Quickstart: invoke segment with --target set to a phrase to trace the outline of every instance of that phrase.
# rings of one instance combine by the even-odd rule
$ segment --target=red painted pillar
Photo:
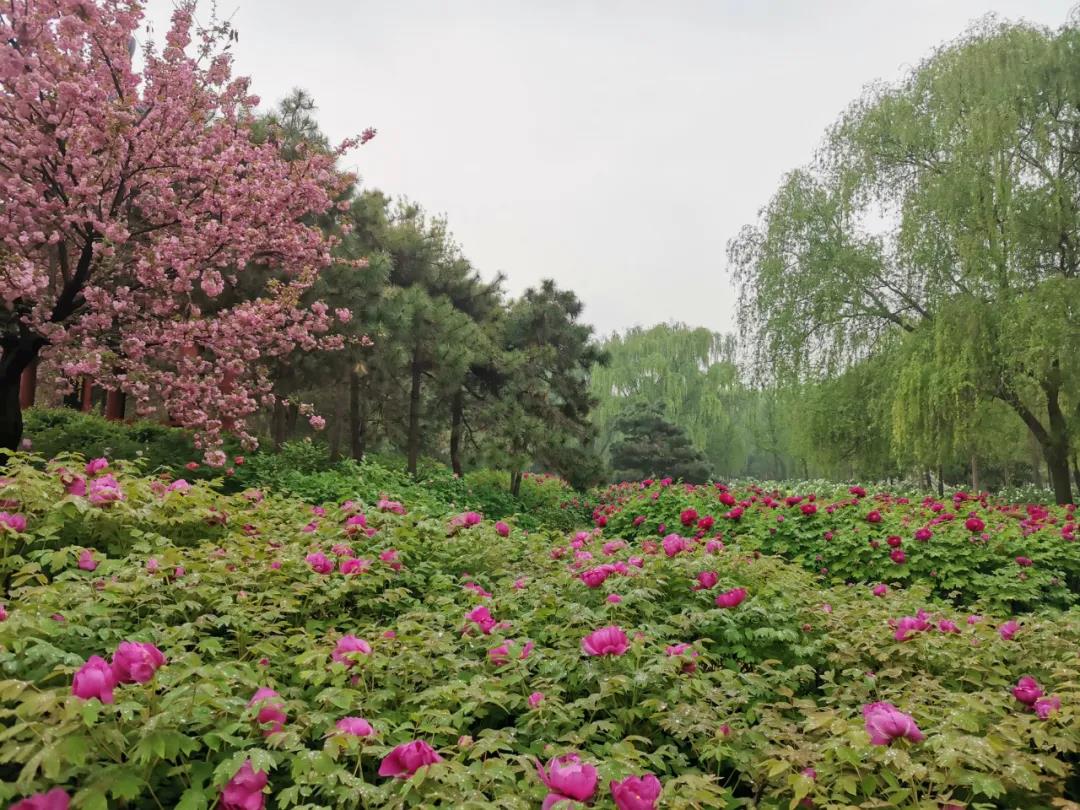
[[[23,371],[20,378],[20,408],[25,409],[33,406],[35,401],[38,363],[36,357]]]

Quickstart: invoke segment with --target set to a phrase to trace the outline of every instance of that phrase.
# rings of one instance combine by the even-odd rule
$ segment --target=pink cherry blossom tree
[[[222,462],[221,431],[225,425],[251,445],[244,419],[272,400],[268,362],[300,349],[333,348],[340,339],[329,333],[333,319],[323,303],[305,303],[304,295],[330,260],[331,242],[313,222],[332,208],[353,179],[335,170],[335,158],[358,142],[349,140],[336,150],[310,149],[284,160],[274,141],[251,137],[258,99],[250,94],[248,79],[232,77],[228,25],[202,29],[194,24],[195,0],[180,2],[161,50],[145,46],[136,71],[134,37],[143,16],[140,0],[21,0],[0,5],[0,416],[0,448],[16,448],[23,428],[18,395],[20,373],[39,358],[43,369],[67,384],[90,374],[101,385],[130,395],[140,416],[158,413],[194,430],[210,464]]]

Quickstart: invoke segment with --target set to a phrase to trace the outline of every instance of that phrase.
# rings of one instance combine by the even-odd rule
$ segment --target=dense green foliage
[[[658,407],[638,402],[629,406],[620,413],[613,426],[613,433],[617,436],[611,448],[611,458],[615,477],[620,480],[639,480],[660,471],[690,482],[704,482],[711,474],[702,453],[695,448],[682,428],[667,421]]]
[[[768,379],[816,383],[872,359],[882,382],[858,395],[869,411],[887,415],[892,457],[907,468],[932,470],[953,461],[1010,448],[1014,464],[1027,456],[1007,429],[1005,443],[987,431],[1000,427],[1002,413],[1029,434],[1044,458],[1058,504],[1071,501],[1070,467],[1080,424],[1080,317],[1075,309],[1080,281],[1080,29],[1070,25],[1056,31],[989,21],[934,53],[897,85],[873,85],[832,128],[816,165],[789,173],[759,219],[732,242],[729,251],[742,288],[741,317],[756,354],[755,366]]]
[[[488,521],[463,529],[450,518],[405,504],[403,515],[367,504],[311,506],[272,494],[220,495],[204,482],[188,489],[106,467],[90,481],[114,474],[121,498],[102,506],[64,491],[59,469],[15,465],[0,491],[9,509],[26,516],[26,527],[3,528],[9,597],[0,630],[0,802],[58,786],[71,790],[75,808],[208,808],[245,761],[269,775],[269,807],[535,807],[545,794],[532,761],[576,751],[600,769],[597,808],[612,807],[607,780],[650,771],[663,782],[662,807],[791,807],[807,797],[819,806],[935,807],[942,803],[1035,808],[1080,795],[1072,777],[1080,748],[1080,623],[1075,612],[1026,617],[1011,640],[997,632],[1008,614],[998,611],[969,626],[963,609],[934,601],[924,581],[877,599],[864,587],[833,586],[782,559],[754,553],[767,532],[763,519],[748,517],[748,531],[729,538],[726,548],[693,541],[670,555],[655,543],[610,541],[612,529],[573,536],[545,531],[500,536]],[[92,655],[106,655],[127,640],[154,643],[168,660],[147,683],[117,686],[114,705],[72,695],[71,676]],[[884,699],[911,714],[927,739],[871,745],[860,707]],[[393,746],[416,739],[428,741],[443,758],[406,781],[379,777],[375,771]],[[281,731],[264,736],[247,702],[263,686],[275,689],[286,717]],[[958,634],[930,629],[898,642],[888,622],[922,609],[959,625]],[[1042,719],[1009,694],[1022,675],[1032,675],[1061,706]],[[583,654],[582,637],[613,623],[628,632],[625,655],[598,657]],[[334,565],[354,554],[372,561],[359,574],[319,573],[304,558],[317,548]],[[371,648],[351,669],[331,655],[345,634],[368,639]],[[345,715],[362,715],[375,728],[374,737],[350,738],[333,727]],[[746,601],[726,610],[713,604],[717,592],[745,587]],[[495,619],[485,635],[465,615],[482,604]],[[591,588],[579,574],[604,562],[613,568]],[[716,587],[691,589],[701,571],[717,572]],[[689,498],[673,486],[660,494],[666,508]],[[93,549],[94,571],[75,565],[86,547]],[[509,660],[501,663],[489,652],[508,640]],[[347,522],[362,507],[367,531]],[[56,462],[82,476],[78,458]],[[665,650],[678,642],[691,645],[675,655]],[[1032,557],[1047,541],[1030,538]]]

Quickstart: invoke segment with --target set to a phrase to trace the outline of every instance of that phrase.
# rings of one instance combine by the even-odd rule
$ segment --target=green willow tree
[[[898,343],[893,415],[898,434],[942,441],[968,432],[976,404],[995,400],[1007,406],[1033,434],[1045,458],[1057,502],[1071,501],[1069,458],[1080,417],[1080,32],[1071,25],[1057,31],[988,21],[933,54],[897,86],[873,86],[831,129],[817,166],[789,174],[754,228],[748,226],[728,247],[741,289],[742,325],[776,378],[812,379],[837,373]]]
[[[609,453],[616,434],[615,422],[631,403],[639,402],[658,406],[666,418],[686,432],[694,446],[705,453],[714,469],[733,476],[744,469],[749,451],[749,433],[745,418],[749,405],[748,392],[740,380],[734,337],[673,322],[646,328],[636,327],[610,337],[603,344],[610,362],[591,371],[591,390],[598,403],[592,417],[598,432],[598,446],[601,452]]]

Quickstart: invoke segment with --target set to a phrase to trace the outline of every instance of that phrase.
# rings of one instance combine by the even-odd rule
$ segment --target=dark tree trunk
[[[126,407],[126,395],[120,391],[109,390],[106,394],[105,413],[105,418],[111,421],[123,421]]]
[[[11,347],[5,349],[0,360],[0,449],[17,450],[22,438],[23,421],[22,420],[21,394],[23,372],[35,362],[39,351],[44,342],[39,338],[32,336],[20,337]]]
[[[924,470],[924,486],[927,491],[932,491],[932,479],[931,472],[928,468]]]
[[[422,369],[417,352],[414,352],[411,367],[411,376],[408,424],[407,450],[408,454],[407,468],[410,475],[416,478],[420,446],[420,421]]]
[[[336,462],[340,459],[343,434],[345,427],[344,411],[346,403],[339,395],[336,399],[334,407],[334,414],[333,423],[331,426],[329,446],[330,462]]]
[[[271,438],[275,449],[279,451],[286,438],[286,407],[280,399],[275,399],[271,417]]]
[[[976,456],[972,454],[971,461],[971,484],[973,492],[977,494],[981,491],[980,486],[980,481],[978,461]]]
[[[350,396],[349,407],[350,445],[352,458],[358,461],[362,461],[366,451],[367,427],[367,403],[363,395],[359,373],[355,369],[350,374]]]
[[[943,474],[943,467],[939,465],[937,470],[938,486],[938,495],[939,499],[944,497],[944,490],[945,486]]]
[[[451,402],[451,418],[450,451],[451,464],[453,472],[460,477],[463,473],[461,457],[461,446],[463,431],[464,392],[459,389],[454,395]]]
[[[23,371],[20,378],[20,407],[24,410],[34,406],[36,397],[38,361],[36,357]]]
[[[20,403],[20,386],[17,377],[13,380],[0,379],[0,450],[14,450],[18,449],[22,436],[23,424]],[[6,459],[6,453],[0,452],[0,462]]]
[[[89,378],[85,378],[82,385],[81,402],[81,410],[85,413],[91,413],[94,407],[94,389],[93,380]]]
[[[1073,478],[1078,491],[1080,491],[1080,463],[1078,463],[1078,457],[1074,451],[1072,458],[1072,466]]]
[[[1044,449],[1056,502],[1060,504],[1072,503],[1069,439],[1066,421],[1060,406],[1057,387],[1048,387],[1046,391],[1049,423],[1049,441],[1044,445]]]
[[[519,496],[523,476],[521,471],[515,471],[511,473],[510,490],[510,494],[515,497]]]

